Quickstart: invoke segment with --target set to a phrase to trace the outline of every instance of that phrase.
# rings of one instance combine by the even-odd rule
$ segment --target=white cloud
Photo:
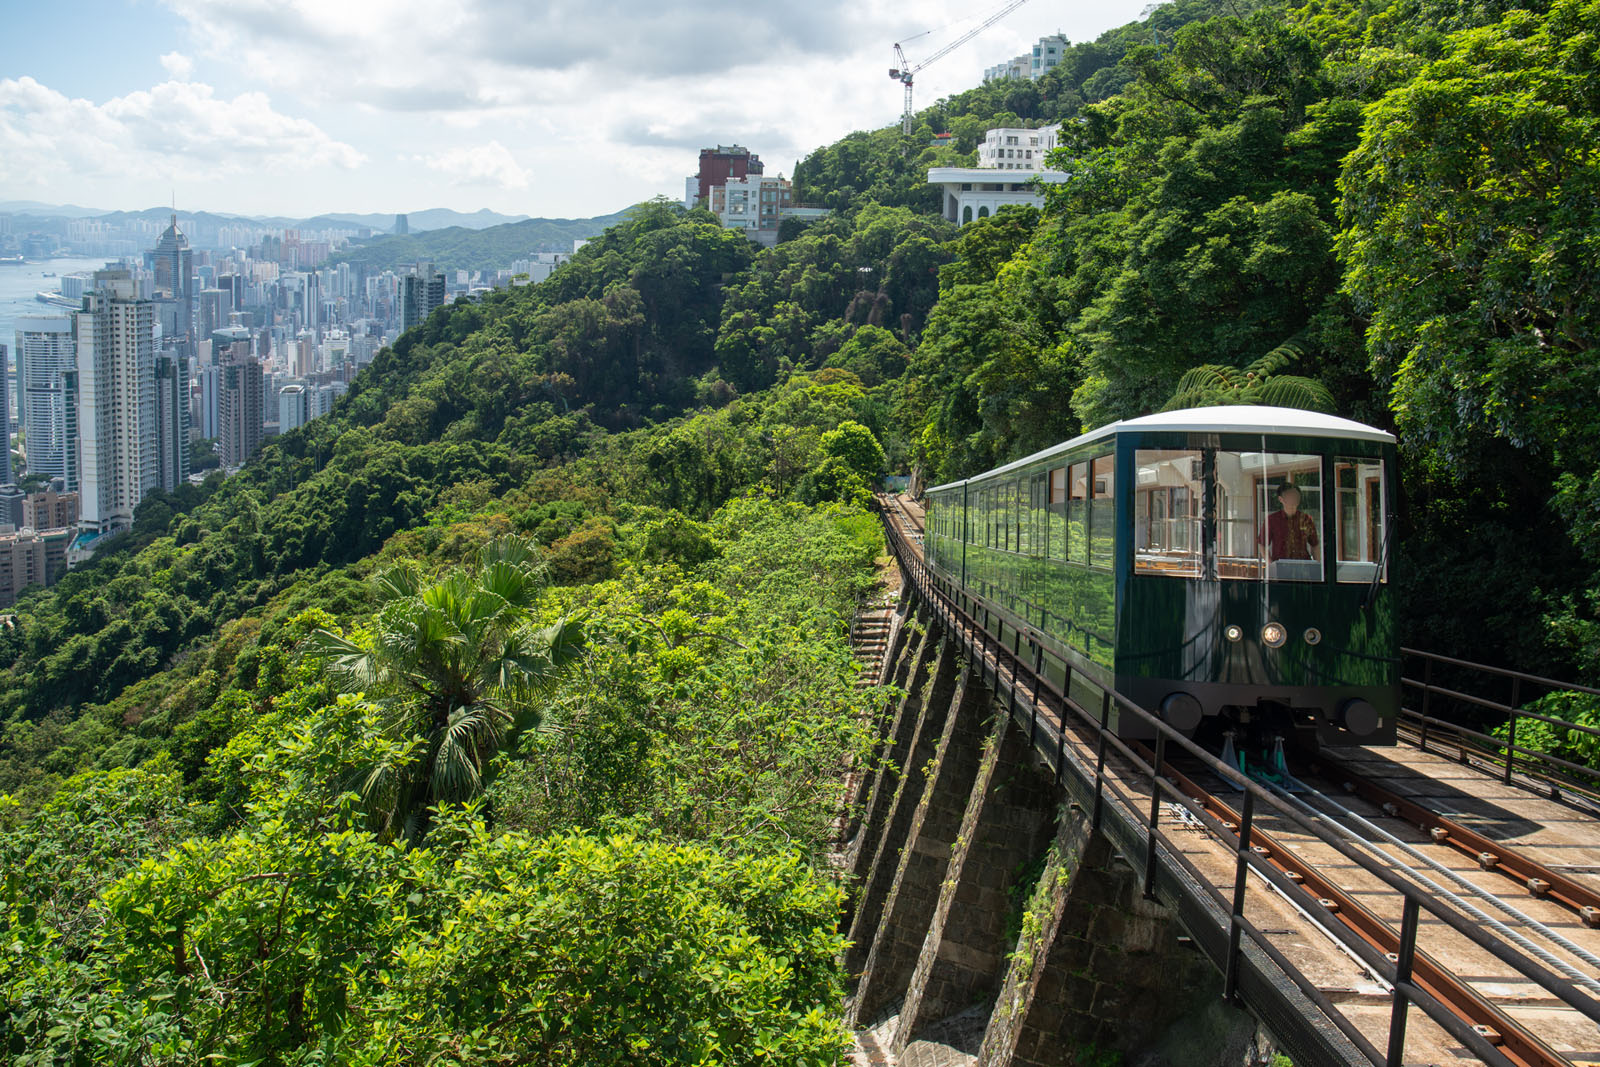
[[[51,91],[19,81],[0,85],[0,184],[24,183],[58,198],[162,201],[171,183],[225,210],[312,214],[324,210],[416,210],[439,205],[552,215],[596,215],[662,192],[677,197],[702,145],[737,142],[761,154],[770,173],[792,173],[797,158],[854,130],[888,126],[900,115],[901,87],[887,76],[893,43],[901,40],[914,65],[982,19],[969,0],[810,0],[803,4],[752,4],[745,0],[452,0],[156,0],[179,16],[185,51],[162,58],[174,82],[98,104],[53,97],[23,106],[4,97]],[[983,67],[1015,55],[1040,35],[1058,30],[1080,40],[1137,17],[1147,0],[1088,0],[1070,7],[1030,4],[917,75],[917,107],[978,84]],[[116,173],[119,166],[145,182],[78,178]],[[199,62],[217,89],[187,81]],[[364,154],[404,166],[356,167]],[[253,109],[262,121],[245,123],[233,112]],[[52,47],[70,48],[65,30]]]
[[[121,177],[136,178],[187,176],[197,171],[215,174],[239,173],[265,167],[354,168],[366,158],[353,147],[330,137],[313,122],[278,112],[263,92],[247,92],[225,100],[204,83],[171,81],[97,104],[86,99],[72,99],[27,77],[0,80],[0,183],[36,186],[67,178]]]
[[[410,157],[432,170],[448,175],[458,184],[480,184],[496,186],[507,189],[523,189],[529,186],[530,174],[517,161],[510,151],[497,140],[482,145],[452,148],[435,154]]]
[[[193,72],[194,65],[191,59],[181,53],[175,51],[160,55],[160,62],[171,78],[181,81],[187,80]]]

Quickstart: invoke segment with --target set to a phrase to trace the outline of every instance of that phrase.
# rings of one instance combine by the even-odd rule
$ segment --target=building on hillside
[[[283,386],[278,393],[278,424],[280,433],[288,433],[309,421],[309,400],[307,387],[304,383],[293,382]]]
[[[407,214],[396,214],[393,230],[393,235],[409,235],[409,222]]]
[[[79,520],[79,495],[73,492],[59,492],[53,489],[47,489],[28,494],[24,497],[20,527],[40,531],[73,528]]]
[[[756,175],[711,187],[708,206],[726,228],[739,230],[752,240],[766,247],[776,246],[780,224],[785,218],[794,217],[810,220],[827,216],[829,209],[800,206],[792,202],[792,184],[781,176],[771,177]]]
[[[542,252],[531,254],[527,257],[513,261],[511,273],[514,280],[518,275],[527,275],[526,282],[519,282],[515,284],[537,284],[549,278],[554,271],[572,258],[573,253],[563,252]]]
[[[218,453],[223,467],[231,470],[241,467],[262,444],[264,423],[264,384],[261,364],[252,356],[234,357],[217,367],[219,374],[217,390],[218,416],[217,424]]]
[[[164,351],[156,357],[154,370],[157,464],[157,484],[160,489],[171,492],[187,482],[190,470],[191,417],[189,387],[188,359],[174,349]]]
[[[684,207],[693,209],[697,204],[709,204],[712,187],[754,175],[758,176],[764,174],[764,166],[759,157],[743,146],[735,145],[724,146],[720,145],[713,148],[705,148],[700,151],[698,172],[686,179]]]
[[[401,331],[410,329],[421,323],[436,309],[444,304],[446,295],[446,280],[444,274],[433,270],[430,263],[419,263],[407,274],[400,279]]]
[[[1066,180],[1066,173],[1043,168],[1042,156],[1056,146],[1060,126],[1036,130],[998,129],[988,131],[979,155],[990,165],[975,167],[937,167],[929,169],[927,181],[943,188],[941,214],[959,226],[992,215],[1002,207],[1012,205],[1043,206],[1044,198],[1036,183],[1058,183]]]
[[[983,79],[985,83],[998,80],[1025,80],[1029,79],[1031,67],[1031,57],[1025,54],[985,69]]]
[[[978,147],[978,166],[983,169],[1039,171],[1044,169],[1044,156],[1056,147],[1061,128],[1059,124],[1038,129],[998,128],[987,131],[985,139]]]
[[[1058,33],[1040,38],[1033,46],[1029,53],[985,69],[983,81],[987,82],[1006,79],[1023,80],[1038,80],[1063,61],[1071,42],[1062,34]]]
[[[82,528],[92,537],[131,526],[134,510],[145,495],[158,486],[154,322],[154,302],[137,296],[137,285],[128,270],[108,270],[96,272],[94,286],[77,318],[78,442],[81,468]]]
[[[0,531],[0,607],[12,605],[22,591],[32,585],[52,586],[66,571],[68,549],[74,537],[74,530],[64,528],[46,531],[9,529]]]

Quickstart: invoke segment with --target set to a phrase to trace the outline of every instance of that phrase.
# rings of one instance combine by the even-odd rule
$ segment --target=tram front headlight
[[[1224,633],[1228,641],[1233,642],[1241,641],[1243,634],[1242,628],[1236,624],[1230,624],[1225,629]]]
[[[1303,638],[1307,645],[1315,646],[1321,643],[1322,635],[1319,629],[1315,627],[1309,627],[1304,631]]]
[[[1286,629],[1282,624],[1275,622],[1269,622],[1261,629],[1261,641],[1270,648],[1280,648],[1286,641],[1287,635]]]

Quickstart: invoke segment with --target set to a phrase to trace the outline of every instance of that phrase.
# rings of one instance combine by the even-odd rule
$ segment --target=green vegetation
[[[27,593],[0,634],[0,895],[0,1044],[11,1062],[833,1064],[838,1050],[837,890],[825,868],[842,770],[860,751],[873,693],[856,690],[846,634],[883,544],[864,502],[880,472],[918,470],[929,482],[976,472],[1109,421],[1179,404],[1275,402],[1322,408],[1398,429],[1403,445],[1399,574],[1410,641],[1548,673],[1600,678],[1600,482],[1595,411],[1598,1],[1265,5],[1179,0],[1072,53],[1039,83],[993,83],[925,109],[911,139],[892,129],[853,134],[802,161],[800,196],[836,211],[761,251],[702,212],[653,201],[620,218],[547,282],[443,308],[379,355],[330,415],[271,441],[242,473],[147,499],[130,533],[52,589]],[[1066,122],[1057,164],[1072,176],[1031,207],[955,229],[937,215],[925,167],[966,161],[987,126]],[[363,251],[454,266],[447,231]],[[1581,701],[1549,710],[1588,723],[1594,709]]]

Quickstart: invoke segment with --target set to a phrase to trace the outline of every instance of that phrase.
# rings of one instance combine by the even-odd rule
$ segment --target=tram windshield
[[[1216,455],[1217,570],[1219,578],[1267,579],[1285,581],[1322,581],[1324,553],[1322,541],[1322,456],[1290,453],[1218,451]]]
[[[1149,449],[1134,453],[1134,566],[1137,573],[1190,577],[1214,576],[1226,580],[1321,582],[1330,568],[1337,582],[1368,583],[1385,563],[1385,492],[1383,464],[1376,459],[1265,451],[1217,451],[1194,449]]]

